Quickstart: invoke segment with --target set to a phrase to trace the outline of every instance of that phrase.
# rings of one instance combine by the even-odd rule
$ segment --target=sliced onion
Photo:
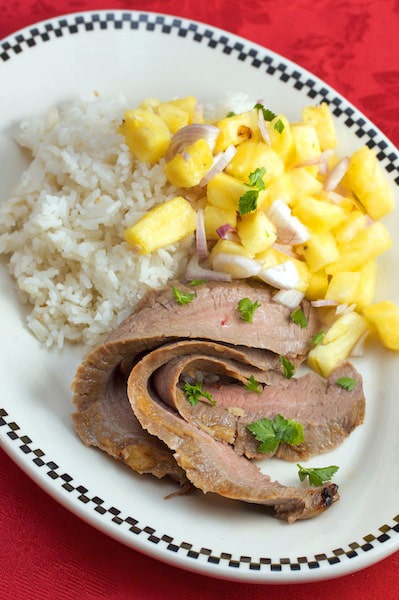
[[[260,272],[261,268],[260,264],[253,259],[240,255],[224,253],[217,253],[213,260],[213,268],[218,271],[229,273],[233,279],[245,279],[256,275]]]
[[[288,308],[293,309],[297,308],[300,304],[304,297],[304,293],[296,289],[281,289],[273,295],[272,300],[281,304],[288,307]]]
[[[219,237],[224,240],[229,239],[228,234],[231,233],[237,233],[237,229],[233,227],[228,223],[216,228],[216,232]]]
[[[259,108],[258,113],[258,124],[261,135],[263,139],[266,144],[271,145],[271,141],[265,120],[263,110]]]
[[[313,300],[311,301],[311,305],[316,308],[321,307],[328,307],[337,306],[338,302],[332,299],[321,299],[317,300]]]
[[[272,247],[279,252],[286,255],[288,257],[295,258],[299,258],[299,255],[294,252],[293,253],[292,246],[289,244],[282,244],[274,243],[273,242]]]
[[[208,251],[206,235],[204,220],[204,213],[203,209],[198,209],[197,213],[196,236],[196,248],[198,257],[200,261],[206,259],[208,256]]]
[[[370,334],[370,330],[368,330],[363,333],[358,340],[352,349],[350,355],[354,357],[356,357],[363,356],[365,343],[366,340]]]
[[[209,169],[205,174],[199,183],[199,186],[205,186],[211,179],[224,170],[229,163],[230,163],[236,152],[235,146],[229,145],[226,150],[215,155],[212,165]]]
[[[285,290],[294,289],[298,286],[300,279],[296,266],[292,261],[288,260],[286,262],[261,270],[258,276],[265,282],[274,287]]]
[[[294,245],[306,242],[310,237],[307,227],[296,217],[291,214],[291,210],[287,204],[280,199],[276,199],[271,205],[267,213],[268,218],[270,219],[277,229],[277,240],[283,244],[292,244]]]
[[[338,304],[338,305],[335,312],[338,315],[342,315],[347,314],[354,311],[356,307],[356,304],[351,304],[349,305],[345,303],[343,304]]]
[[[232,279],[231,275],[225,272],[219,272],[214,270],[207,267],[204,267],[199,264],[198,256],[194,255],[190,260],[187,266],[185,276],[186,280],[192,280],[199,279],[219,281],[231,281]]]
[[[330,192],[334,190],[338,185],[344,176],[349,167],[350,161],[349,157],[345,157],[339,161],[331,170],[328,174],[325,180],[324,185],[324,191]]]
[[[328,194],[329,199],[335,204],[338,205],[345,199],[345,197],[333,191],[329,191]]]
[[[179,130],[177,132],[172,138],[165,156],[165,160],[168,162],[173,159],[176,154],[182,151],[186,147],[194,143],[199,139],[204,139],[208,144],[212,153],[218,136],[221,129],[213,125],[207,124],[192,124],[183,127]]]

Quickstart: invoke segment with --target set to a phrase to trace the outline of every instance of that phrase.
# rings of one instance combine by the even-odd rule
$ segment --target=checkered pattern
[[[55,462],[49,459],[41,449],[37,448],[31,438],[23,433],[17,423],[13,421],[5,409],[0,408],[0,431],[16,444],[24,455],[31,455],[32,462],[39,468],[44,470],[47,476],[63,489],[89,508],[118,526],[127,528],[130,533],[134,536],[146,537],[149,543],[162,546],[169,552],[182,554],[193,560],[205,560],[210,564],[226,566],[233,569],[276,572],[315,570],[326,565],[334,565],[346,559],[352,559],[363,553],[371,550],[379,544],[383,544],[399,532],[399,514],[394,517],[392,525],[382,525],[376,535],[370,534],[366,535],[361,542],[352,542],[346,549],[342,548],[335,549],[329,554],[320,554],[310,557],[301,556],[294,559],[282,557],[277,561],[270,558],[264,557],[257,559],[244,555],[236,557],[229,553],[223,552],[219,555],[209,548],[195,549],[192,544],[185,542],[177,543],[172,536],[159,534],[154,528],[140,524],[138,520],[131,516],[123,515],[119,509],[113,506],[108,506],[104,500],[91,492],[88,488],[75,482],[72,476],[63,472],[61,467]]]

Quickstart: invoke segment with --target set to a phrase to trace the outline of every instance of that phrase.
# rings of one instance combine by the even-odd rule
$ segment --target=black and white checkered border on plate
[[[384,524],[378,528],[378,533],[370,533],[366,535],[359,541],[350,543],[347,548],[337,548],[328,553],[318,554],[310,557],[298,556],[295,560],[282,557],[277,561],[268,557],[263,557],[255,559],[250,556],[242,555],[236,557],[229,553],[224,552],[217,554],[210,548],[194,548],[192,544],[185,541],[177,543],[170,535],[158,533],[154,528],[141,523],[131,515],[124,515],[116,506],[107,506],[104,500],[91,492],[87,487],[76,482],[70,474],[64,472],[60,466],[48,457],[40,448],[36,448],[32,439],[21,431],[20,427],[12,418],[5,409],[0,408],[0,429],[4,428],[5,433],[11,441],[17,445],[26,458],[30,457],[33,464],[50,478],[55,486],[60,486],[66,493],[70,494],[83,504],[117,526],[128,530],[133,536],[145,537],[149,543],[162,547],[169,552],[183,554],[194,560],[205,560],[210,564],[227,566],[233,569],[276,572],[316,570],[327,565],[333,566],[347,559],[354,559],[363,553],[367,553],[377,546],[386,542],[399,533],[399,514],[392,518],[392,525]]]
[[[90,12],[66,16],[43,23],[9,37],[0,46],[0,64],[8,61],[39,44],[55,40],[65,36],[91,32],[95,30],[120,29],[141,30],[192,39],[196,43],[205,44],[209,47],[229,55],[242,62],[247,62],[251,66],[299,90],[304,90],[309,98],[317,102],[325,101],[329,104],[335,117],[339,119],[371,148],[375,149],[378,158],[387,172],[393,175],[395,182],[399,187],[399,159],[397,153],[392,150],[386,140],[361,116],[341,98],[335,95],[333,91],[298,68],[285,63],[281,57],[275,56],[265,50],[253,47],[232,35],[209,26],[170,16],[151,13],[126,12],[118,11],[110,12],[100,11],[94,13]]]

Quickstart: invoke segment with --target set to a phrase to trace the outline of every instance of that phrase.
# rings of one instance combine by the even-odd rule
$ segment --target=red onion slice
[[[224,152],[221,152],[215,155],[212,165],[209,169],[205,174],[199,183],[199,186],[204,186],[214,177],[218,174],[223,171],[230,162],[236,153],[236,149],[234,145],[229,145]]]
[[[168,162],[172,160],[176,154],[184,150],[184,148],[192,144],[200,139],[204,139],[209,145],[211,152],[213,152],[218,134],[219,136],[220,129],[214,125],[206,124],[191,124],[181,128],[172,138],[165,156],[165,160]]]
[[[338,302],[334,300],[330,299],[320,299],[318,300],[313,300],[311,301],[311,305],[316,308],[321,307],[328,307],[337,306]]]
[[[263,139],[266,144],[271,145],[271,141],[267,127],[262,109],[258,109],[258,124],[261,135]]]
[[[205,279],[203,280],[225,281],[227,282],[232,280],[231,275],[227,273],[215,271],[209,268],[201,266],[199,263],[198,256],[194,255],[190,260],[187,266],[185,276],[186,280]]]
[[[349,167],[350,161],[349,157],[345,157],[339,161],[331,170],[328,174],[325,180],[323,188],[326,192],[330,192],[334,190],[338,185],[344,176]]]
[[[208,251],[206,235],[204,219],[204,213],[203,209],[198,209],[197,213],[196,236],[196,248],[198,257],[200,261],[206,259],[208,256]]]
[[[229,239],[231,239],[229,235],[227,234],[232,233],[238,234],[237,233],[237,229],[233,227],[228,223],[216,228],[216,232],[219,237],[224,240]]]
[[[337,316],[338,315],[342,315],[347,314],[354,311],[356,307],[356,304],[351,304],[349,305],[345,303],[346,304],[338,304],[338,305],[335,312]]]
[[[281,304],[288,307],[288,308],[293,309],[297,308],[300,304],[304,297],[304,293],[296,289],[281,289],[272,296],[272,300]]]

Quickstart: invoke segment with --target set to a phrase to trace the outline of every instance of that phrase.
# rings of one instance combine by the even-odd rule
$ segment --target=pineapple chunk
[[[380,340],[385,347],[392,350],[399,350],[399,307],[390,301],[381,301],[364,308],[363,313],[366,318],[374,327]]]
[[[242,216],[237,226],[238,234],[241,240],[242,245],[250,252],[254,254],[258,254],[264,251],[274,243],[276,239],[276,230],[274,225],[268,218],[264,212],[260,211],[259,211],[243,215]]]
[[[323,151],[329,148],[335,148],[337,144],[337,139],[334,122],[329,108],[326,102],[324,102],[317,106],[308,106],[303,109],[302,114],[303,121],[308,124],[313,125],[316,130],[321,150]]]
[[[176,154],[174,158],[166,164],[166,172],[168,180],[174,185],[178,187],[192,187],[199,184],[202,178],[211,166],[213,162],[213,156],[208,144],[204,139],[200,139],[185,148],[184,152]]]
[[[268,130],[271,146],[274,151],[278,153],[286,164],[291,159],[295,149],[293,137],[288,119],[284,115],[280,114],[275,117],[268,125]]]
[[[250,188],[241,181],[223,172],[217,175],[210,180],[207,187],[207,200],[212,205],[227,209],[238,210],[239,198]]]
[[[336,227],[342,223],[346,217],[346,211],[341,207],[327,200],[319,199],[308,195],[304,195],[294,202],[292,213],[295,216],[305,225],[317,233],[328,231]]]
[[[307,289],[311,275],[308,267],[305,262],[294,257],[288,256],[282,252],[273,247],[269,247],[267,250],[256,255],[256,259],[260,262],[263,270],[283,264],[289,261],[294,264],[299,277],[299,282],[296,289],[303,292]]]
[[[296,188],[291,176],[291,172],[283,172],[280,176],[276,178],[271,181],[268,187],[268,193],[266,205],[261,207],[263,210],[267,209],[274,201],[278,199],[283,200],[286,204],[291,205],[296,192]]]
[[[204,217],[206,236],[208,240],[220,240],[216,230],[223,225],[228,224],[235,228],[237,223],[236,211],[232,209],[227,209],[218,207],[208,204],[204,210]]]
[[[249,139],[259,139],[260,135],[259,131],[257,111],[253,109],[248,111],[222,119],[215,124],[221,130],[215,144],[215,153],[223,151],[230,145],[236,146]]]
[[[360,338],[368,329],[368,325],[367,320],[356,312],[352,311],[339,317],[327,331],[321,343],[313,348],[309,353],[307,361],[308,365],[323,376],[328,377],[334,369],[348,357],[352,349]]]
[[[340,245],[340,257],[326,267],[326,273],[333,274],[342,271],[348,271],[360,269],[366,262],[373,260],[392,246],[392,240],[385,226],[380,222],[376,222],[365,229],[363,229],[355,236],[351,242]]]
[[[299,197],[305,194],[316,196],[322,192],[323,187],[321,182],[316,178],[317,172],[313,174],[308,171],[306,167],[297,167],[299,168],[294,168],[289,171],[288,172],[290,176],[294,190],[294,199]]]
[[[317,233],[313,232],[309,240],[302,246],[297,247],[298,251],[304,256],[305,260],[308,265],[311,272],[317,272],[324,268],[331,263],[335,264],[339,259],[340,254],[336,244],[335,239],[331,232]],[[326,272],[329,273],[329,272],[326,268]]]
[[[380,165],[379,164],[375,152],[364,146],[352,154],[348,170],[343,179],[343,184],[352,190],[371,217],[376,220],[386,215],[393,209],[394,203],[393,193]]]
[[[174,134],[183,127],[192,123],[197,102],[196,98],[193,96],[188,96],[188,97],[160,103],[159,105],[155,107],[155,111],[166,124],[172,134]]]
[[[364,310],[365,307],[370,305],[374,301],[376,288],[377,268],[376,261],[373,260],[366,263],[360,270],[360,279],[357,291],[354,300],[357,306],[358,310]]]
[[[148,110],[139,108],[125,112],[124,119],[122,124],[117,131],[125,136],[126,143],[131,151],[140,161],[154,163],[158,161],[165,154],[170,142],[170,133],[168,128],[159,116]]]
[[[294,164],[300,164],[314,158],[318,157],[321,153],[319,142],[316,130],[313,126],[305,123],[292,123],[291,128],[295,146]],[[316,176],[318,172],[318,165],[304,167],[314,176]]]
[[[236,178],[247,181],[250,174],[258,168],[265,167],[265,173],[263,179],[266,186],[275,178],[280,176],[284,171],[284,162],[274,150],[264,142],[258,142],[251,139],[242,143],[238,147],[235,155],[226,168],[226,172]]]
[[[212,249],[210,255],[211,264],[213,260],[217,254],[231,254],[243,256],[247,258],[252,258],[255,256],[245,248],[240,243],[229,240],[225,240],[220,239],[216,243]]]
[[[345,221],[335,229],[334,233],[336,240],[338,244],[344,244],[352,241],[355,236],[363,229],[367,226],[367,220],[366,215],[359,210],[354,210],[352,213],[348,214]]]
[[[325,295],[325,298],[337,301],[338,303],[350,305],[354,303],[360,282],[361,277],[360,272],[349,272],[341,271],[332,276]]]
[[[124,236],[127,242],[141,254],[148,254],[165,246],[177,242],[195,231],[197,219],[196,211],[191,206],[188,201],[182,197],[178,196],[153,208],[148,212],[132,226],[124,231]]]
[[[324,298],[327,290],[329,281],[327,275],[324,270],[321,270],[316,272],[310,273],[309,282],[306,289],[306,298],[310,300],[316,300]]]

